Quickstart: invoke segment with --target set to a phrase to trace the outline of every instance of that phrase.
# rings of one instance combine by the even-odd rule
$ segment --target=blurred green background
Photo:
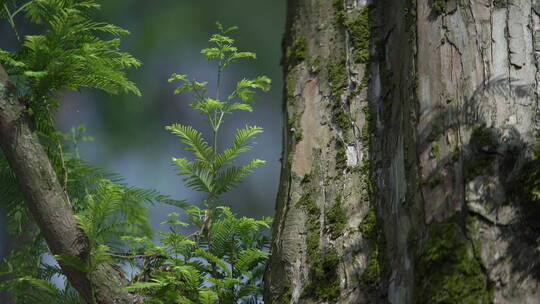
[[[226,121],[222,143],[228,142],[232,137],[234,130],[247,124],[254,124],[263,127],[265,132],[257,137],[257,147],[244,157],[242,161],[255,157],[267,160],[267,164],[246,180],[241,186],[225,197],[226,203],[238,214],[256,217],[273,216],[275,200],[279,179],[282,124],[281,107],[282,77],[279,62],[281,55],[281,39],[285,24],[285,0],[272,1],[256,0],[211,1],[171,0],[150,1],[138,0],[103,1],[99,18],[131,30],[131,35],[123,38],[122,49],[131,53],[143,62],[142,68],[129,71],[130,79],[137,83],[143,94],[142,98],[127,95],[113,96],[89,90],[62,93],[62,104],[57,114],[58,127],[65,132],[79,124],[85,124],[89,135],[96,139],[80,146],[82,157],[92,164],[112,170],[122,175],[130,185],[156,189],[177,199],[185,199],[194,203],[200,203],[201,196],[185,188],[171,163],[171,157],[185,155],[181,144],[176,137],[166,131],[165,126],[174,123],[190,124],[207,131],[203,117],[188,108],[189,94],[173,96],[174,86],[166,82],[172,73],[187,74],[200,80],[209,81],[211,93],[215,87],[216,64],[206,62],[200,54],[200,49],[208,47],[207,39],[215,30],[214,22],[218,21],[227,26],[237,25],[240,29],[232,34],[241,50],[257,52],[258,59],[234,65],[225,72],[223,89],[230,90],[239,79],[264,74],[273,79],[273,89],[268,93],[261,95],[253,113],[235,114]],[[5,20],[0,20],[0,48],[14,50],[17,44],[14,34]],[[151,211],[152,220],[157,227],[174,208],[166,206],[155,206]],[[31,34],[35,29],[25,25],[22,18],[18,17],[16,21],[22,34]]]

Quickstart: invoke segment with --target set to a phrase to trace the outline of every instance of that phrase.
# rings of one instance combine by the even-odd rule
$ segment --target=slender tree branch
[[[78,227],[70,204],[67,195],[59,182],[55,172],[36,132],[32,129],[25,104],[18,96],[16,88],[11,82],[2,65],[0,65],[0,146],[10,166],[17,178],[19,186],[31,215],[39,227],[52,254],[63,256],[73,256],[85,261],[89,260],[90,248],[87,237]],[[126,294],[121,294],[120,290],[126,282],[119,279],[113,268],[107,264],[103,264],[91,273],[84,273],[59,260],[63,271],[68,279],[78,291],[88,304],[94,304],[133,303]]]

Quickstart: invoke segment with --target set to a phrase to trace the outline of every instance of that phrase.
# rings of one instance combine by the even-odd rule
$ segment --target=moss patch
[[[480,176],[488,173],[488,169],[490,168],[493,161],[494,161],[494,157],[490,155],[479,155],[479,158],[467,164],[466,163],[465,170],[466,170],[465,175],[466,180],[472,180],[478,176]]]
[[[374,209],[371,209],[364,218],[359,228],[364,238],[368,241],[370,250],[366,268],[360,278],[360,282],[364,289],[369,292],[375,292],[380,288],[384,279],[388,274],[389,271],[388,262],[385,252],[386,252],[386,242],[382,228],[382,224],[378,218]]]
[[[341,236],[346,226],[346,215],[342,207],[342,200],[341,196],[338,196],[333,206],[327,211],[326,216],[326,222],[333,239],[337,239],[340,235]]]
[[[531,227],[540,227],[540,158],[538,155],[540,151],[540,147],[536,147],[532,159],[525,165],[519,182],[520,186],[512,187],[514,191],[517,191],[517,194],[520,198],[523,217],[523,222],[528,224]],[[540,239],[538,239],[536,243],[540,243]]]
[[[365,124],[361,131],[362,140],[363,138],[368,144],[371,137],[371,136],[375,131],[375,126],[373,122],[373,116],[372,116],[368,106],[367,106],[362,109],[365,119]]]
[[[336,152],[337,150],[336,159],[336,170],[341,171],[346,169],[347,167],[347,157],[344,143],[339,139],[337,139],[336,144]]]
[[[286,90],[287,94],[286,99],[287,105],[292,107],[295,105],[296,101],[295,91],[296,83],[295,77],[293,77],[293,73],[289,73],[289,74],[286,80]],[[287,121],[289,130],[294,128],[294,139],[296,143],[300,142],[303,137],[300,128],[295,128],[295,124],[298,118],[296,111],[292,111],[292,116]]]
[[[432,304],[453,303],[491,303],[492,295],[491,289],[483,271],[482,266],[470,248],[470,242],[466,239],[458,222],[457,214],[441,223],[433,224],[430,230],[430,235],[419,256],[417,279],[414,298],[414,303],[428,303]]]
[[[334,108],[334,113],[332,119],[333,121],[338,127],[344,131],[346,131],[351,128],[351,120],[343,108],[343,107],[339,106],[339,103],[336,103],[336,105]]]
[[[292,65],[296,65],[305,60],[307,56],[307,43],[305,37],[300,37],[293,42],[292,49],[292,56],[291,61]]]
[[[310,298],[324,300],[336,300],[340,295],[340,290],[337,271],[336,270],[339,264],[339,258],[335,252],[329,251],[315,257],[312,263],[311,274],[311,281],[305,288],[301,296],[303,298]]]
[[[294,105],[295,103],[296,96],[295,95],[296,84],[296,80],[293,74],[294,73],[289,73],[286,82],[287,100],[290,105]]]
[[[342,94],[344,89],[347,85],[348,76],[346,66],[346,60],[344,54],[338,58],[331,61],[330,62],[327,67],[328,78],[331,88],[331,92],[332,96],[338,97]]]
[[[301,183],[304,189],[304,193],[303,194],[297,203],[297,206],[304,209],[308,215],[307,224],[307,232],[306,243],[308,258],[312,257],[317,255],[319,244],[319,240],[320,222],[319,218],[320,214],[320,210],[316,204],[312,196],[314,191],[311,181],[312,177],[308,174],[302,179]]]
[[[458,161],[461,154],[461,151],[459,146],[455,146],[452,152],[452,161],[456,162],[457,161]]]
[[[474,127],[472,132],[470,141],[478,150],[486,152],[495,152],[498,146],[498,142],[491,130],[484,125]]]
[[[475,152],[473,159],[466,164],[466,171],[465,175],[467,180],[471,180],[478,176],[488,173],[488,169],[490,169],[492,164],[495,160],[495,153],[498,147],[498,142],[494,134],[487,128],[483,124],[474,128],[472,132],[469,145],[472,147]]]
[[[351,40],[354,51],[354,56],[353,58],[355,63],[364,64],[370,62],[370,47],[372,35],[371,26],[371,13],[373,9],[373,5],[369,5],[365,7],[355,19],[346,21],[345,25],[348,29],[350,33]]]
[[[304,192],[297,204],[305,210],[308,214],[306,243],[307,251],[307,260],[310,265],[310,280],[300,297],[305,298],[329,300],[333,300],[340,296],[339,280],[337,270],[339,262],[339,258],[333,249],[321,253],[319,248],[320,228],[320,210],[317,206],[312,196],[315,191],[312,182],[312,175],[305,175],[301,182]],[[335,223],[339,226],[339,220]]]
[[[346,20],[346,16],[344,4],[344,0],[333,0],[333,5],[335,12],[335,14],[334,23],[337,28],[344,26]]]
[[[373,194],[375,190],[375,184],[371,175],[372,169],[372,165],[371,161],[369,157],[363,157],[361,166],[360,171],[362,176],[361,189],[361,197],[363,201],[367,202],[371,202]],[[361,135],[363,140],[366,145],[366,150],[368,155],[370,155],[371,149],[371,135],[374,131],[374,127],[373,118],[369,110],[369,106],[365,106],[362,110],[365,116],[365,124],[361,131]]]
[[[438,159],[440,157],[441,151],[441,147],[437,144],[435,144],[432,146],[431,153],[433,157]]]
[[[369,240],[375,240],[377,236],[378,223],[376,215],[375,210],[371,209],[366,215],[362,221],[360,227],[360,231],[365,238]]]
[[[432,5],[433,12],[437,15],[441,15],[446,13],[448,5],[447,2],[447,0],[435,0]]]
[[[283,288],[281,293],[280,294],[279,299],[281,303],[290,303],[292,299],[292,287],[290,282],[287,278],[285,282],[282,286]]]
[[[436,123],[432,126],[432,127],[430,132],[427,138],[427,140],[431,142],[436,141],[443,135],[443,131],[442,126]]]
[[[428,180],[427,183],[428,186],[433,189],[434,188],[438,185],[441,184],[444,178],[443,174],[439,172],[438,172]]]

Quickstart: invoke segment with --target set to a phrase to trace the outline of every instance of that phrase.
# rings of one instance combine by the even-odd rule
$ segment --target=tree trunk
[[[371,200],[374,188],[371,177],[370,140],[373,127],[367,86],[370,75],[370,25],[372,9],[362,4],[347,8],[342,1],[299,1],[289,1],[287,31],[284,41],[285,101],[285,119],[283,165],[273,234],[272,255],[265,277],[267,303],[375,303],[384,296],[380,294],[380,273],[385,271],[380,253],[384,242]]]
[[[15,174],[29,210],[41,231],[52,253],[56,255],[79,257],[83,262],[88,260],[90,252],[88,241],[85,235],[77,226],[72,208],[64,191],[58,181],[55,173],[37,135],[30,126],[24,103],[18,98],[15,87],[10,83],[8,76],[0,65],[0,146],[11,168]],[[124,282],[110,266],[103,264],[97,270],[91,273],[84,273],[64,263],[59,261],[63,271],[69,280],[78,291],[87,303],[109,304],[116,303],[128,303],[127,295],[118,293]]]
[[[417,1],[380,0],[367,5],[362,1],[317,1],[289,0],[287,31],[284,41],[285,107],[287,126],[284,133],[283,171],[277,205],[271,261],[266,273],[266,298],[268,303],[540,303],[540,205],[534,192],[538,193],[539,162],[533,155],[538,123],[538,91],[540,48],[540,1],[520,0],[457,1],[453,0]]]

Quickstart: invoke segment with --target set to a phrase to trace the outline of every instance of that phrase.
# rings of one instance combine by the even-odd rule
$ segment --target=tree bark
[[[296,0],[288,3],[287,32],[284,39],[285,111],[284,147],[280,190],[278,196],[273,235],[272,254],[265,277],[266,290],[265,303],[375,303],[381,298],[379,274],[383,271],[380,256],[382,241],[378,223],[370,203],[373,190],[370,175],[370,140],[372,128],[368,98],[371,8],[359,3],[346,9],[342,1],[316,1]]]
[[[77,257],[85,261],[89,258],[90,250],[86,235],[77,226],[73,212],[67,196],[61,186],[37,135],[30,126],[30,122],[24,103],[17,95],[16,88],[11,84],[8,76],[0,64],[0,146],[11,168],[15,174],[29,210],[41,231],[52,253],[56,255],[72,256]],[[120,293],[119,290],[125,283],[109,265],[102,264],[96,271],[89,273],[84,273],[59,260],[63,271],[68,279],[88,303],[95,304],[129,303],[127,295]]]
[[[291,0],[288,6],[287,32],[284,39],[285,113],[289,125],[284,130],[283,168],[273,233],[272,256],[266,274],[266,301],[272,303],[537,303],[540,298],[540,209],[529,193],[536,184],[538,161],[532,156],[538,132],[538,91],[540,47],[540,2],[531,0],[493,1],[420,0],[414,1],[383,0],[367,5],[362,1],[320,1]]]

